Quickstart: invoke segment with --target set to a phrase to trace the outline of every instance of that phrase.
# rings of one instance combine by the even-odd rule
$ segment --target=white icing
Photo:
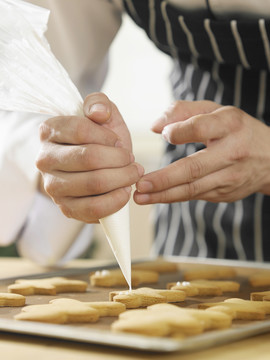
[[[175,284],[178,286],[189,286],[190,284],[191,283],[186,281],[180,282],[179,281]]]

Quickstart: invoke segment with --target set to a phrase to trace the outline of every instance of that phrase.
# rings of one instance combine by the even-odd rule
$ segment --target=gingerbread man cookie
[[[186,297],[186,293],[182,291],[178,290],[169,290],[146,288],[139,288],[134,290],[128,291],[118,291],[110,293],[110,301],[120,302],[126,305],[126,308],[133,308],[146,307],[153,304],[162,303],[171,303],[180,302],[184,301]]]
[[[51,277],[53,278],[39,279],[19,279],[14,282],[16,283],[9,286],[8,287],[9,292],[24,295],[32,295],[36,294],[45,295],[56,295],[57,293],[74,292],[85,292],[88,284],[84,281],[67,279],[63,277]]]
[[[73,323],[90,323],[98,321],[99,317],[108,316],[117,316],[126,309],[124,304],[108,302],[83,302],[71,299],[61,298],[63,299],[56,299],[49,302],[49,304],[35,305],[27,306],[22,309],[21,313],[15,316],[16,321],[17,320],[33,321],[60,324]]]
[[[206,280],[215,279],[227,279],[234,278],[236,275],[236,271],[232,267],[216,266],[210,265],[212,266],[197,266],[184,272],[183,276],[186,281],[201,279],[208,279]]]
[[[266,270],[264,271],[260,271],[256,272],[252,275],[248,279],[251,286],[256,287],[263,287],[270,286],[270,271],[266,271]]]
[[[204,309],[211,308],[208,310],[220,311],[226,313],[228,313],[232,315],[234,319],[243,320],[260,320],[265,319],[265,315],[270,313],[270,303],[262,301],[254,301],[246,300],[235,298],[230,298],[222,302],[204,303],[198,305],[199,308]]]
[[[120,314],[119,319],[112,324],[112,330],[118,332],[126,332],[152,336],[167,336],[180,338],[182,337],[199,334],[207,330],[225,328],[231,326],[232,318],[230,315],[218,312],[207,312],[203,310],[183,308],[169,304],[158,304],[147,307],[147,309],[134,310]]]
[[[252,292],[250,295],[250,300],[257,301],[270,301],[270,291],[263,291],[261,292]]]
[[[221,295],[225,292],[239,292],[240,284],[234,281],[216,280],[190,280],[192,281],[175,282],[167,284],[167,288],[173,290],[181,290],[186,292],[187,296],[216,296]]]
[[[25,304],[25,298],[23,295],[7,293],[0,293],[0,307],[4,307],[8,306],[13,307],[17,307],[24,306]]]
[[[179,269],[179,265],[176,263],[170,262],[165,260],[161,258],[157,258],[156,260],[152,261],[141,262],[134,264],[132,264],[132,269],[135,270],[139,270],[154,271],[160,273],[158,274],[165,273],[170,273],[177,272]]]
[[[103,287],[127,286],[127,283],[120,269],[115,269],[111,270],[105,270],[97,271],[90,275],[90,281],[92,286]],[[157,283],[159,278],[159,274],[154,271],[138,270],[133,270],[131,274],[131,278],[132,286],[136,287],[143,283],[148,284],[153,283]]]

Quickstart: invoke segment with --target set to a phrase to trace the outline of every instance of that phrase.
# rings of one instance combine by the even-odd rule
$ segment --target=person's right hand
[[[84,100],[84,116],[61,116],[48,119],[40,127],[40,137],[42,144],[41,149],[36,161],[36,165],[42,175],[45,190],[66,216],[88,223],[96,223],[100,219],[121,209],[129,200],[131,193],[131,186],[138,181],[145,171],[141,166],[134,162],[130,134],[124,121],[116,106],[102,93],[93,93]]]

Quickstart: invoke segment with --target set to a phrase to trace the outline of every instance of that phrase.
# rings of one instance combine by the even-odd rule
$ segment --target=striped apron
[[[175,98],[185,100],[211,100],[224,105],[235,105],[251,115],[270,125],[270,96],[270,20],[263,19],[233,20],[217,20],[210,11],[206,14],[184,11],[176,8],[164,0],[124,0],[125,9],[137,24],[144,29],[149,37],[159,49],[173,57],[175,65],[171,76]],[[200,200],[168,204],[157,204],[154,249],[155,254],[192,256],[262,261],[270,261],[270,197],[257,193],[233,203],[212,203]],[[202,144],[195,143],[184,145],[167,145],[162,164],[162,167],[203,148]]]

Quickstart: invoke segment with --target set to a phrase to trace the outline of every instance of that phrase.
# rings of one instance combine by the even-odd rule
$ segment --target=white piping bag
[[[0,25],[0,110],[6,110],[48,114],[53,116],[60,115],[83,115],[83,99],[64,68],[54,56],[44,35],[49,15],[49,10],[18,0],[0,0],[0,7],[1,20]],[[119,211],[100,220],[102,226],[113,252],[130,288],[131,288],[131,266],[129,212],[129,203]]]
[[[131,291],[131,266],[130,235],[129,202],[124,207],[117,212],[109,216],[100,219],[100,222],[105,233],[108,241],[116,259],[123,274]]]

